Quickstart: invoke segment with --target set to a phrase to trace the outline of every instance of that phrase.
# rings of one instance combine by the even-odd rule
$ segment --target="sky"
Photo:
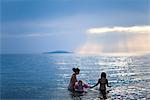
[[[132,52],[150,52],[150,24],[150,0],[1,0],[1,36],[0,34],[1,42],[0,40],[1,52],[2,54],[13,53],[39,53],[58,50],[62,50],[71,51],[82,54],[112,53],[116,53],[125,52],[127,53]]]

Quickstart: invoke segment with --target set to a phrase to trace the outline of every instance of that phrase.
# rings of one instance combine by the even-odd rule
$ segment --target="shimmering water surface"
[[[30,99],[49,100],[99,100],[100,93],[96,91],[90,89],[82,96],[77,96],[69,92],[67,88],[72,72],[72,68],[79,66],[80,70],[80,73],[77,78],[83,80],[93,86],[97,81],[99,77],[101,72],[107,72],[107,77],[111,86],[110,91],[108,94],[108,99],[120,99],[131,100],[129,99],[136,100],[150,100],[150,55],[138,56],[96,56],[64,54],[57,54],[53,55],[47,54],[39,54],[34,55],[30,54],[19,54],[15,55],[1,55],[1,99],[3,100],[8,99],[19,100],[23,99],[28,100]]]

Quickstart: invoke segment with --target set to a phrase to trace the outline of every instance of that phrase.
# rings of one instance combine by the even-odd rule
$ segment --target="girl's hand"
[[[90,86],[90,88],[93,88],[93,86]]]

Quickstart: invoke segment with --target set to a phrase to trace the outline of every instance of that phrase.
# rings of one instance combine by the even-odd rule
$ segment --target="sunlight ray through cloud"
[[[88,38],[86,43],[76,51],[81,54],[94,54],[111,53],[145,53],[149,53],[150,51],[150,26],[146,25],[148,26],[140,26],[122,27],[116,27],[110,28],[106,27],[102,28],[92,28],[87,30],[87,36]],[[87,45],[87,43],[90,44],[91,45]],[[98,48],[100,49],[97,49]]]

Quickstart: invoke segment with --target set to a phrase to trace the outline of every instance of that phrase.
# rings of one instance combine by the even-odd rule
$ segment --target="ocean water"
[[[67,89],[72,72],[72,67],[79,67],[81,71],[77,78],[83,80],[90,85],[94,85],[97,81],[100,76],[101,72],[106,72],[108,81],[111,86],[110,91],[108,94],[108,100],[150,100],[150,55],[138,56],[99,56],[64,54],[12,54],[8,55],[1,55],[1,67],[0,71],[1,79],[1,86],[0,84],[1,92],[1,100],[8,100],[6,99],[13,100],[100,100],[100,95],[98,91],[89,89],[86,93],[81,96],[70,93]]]

